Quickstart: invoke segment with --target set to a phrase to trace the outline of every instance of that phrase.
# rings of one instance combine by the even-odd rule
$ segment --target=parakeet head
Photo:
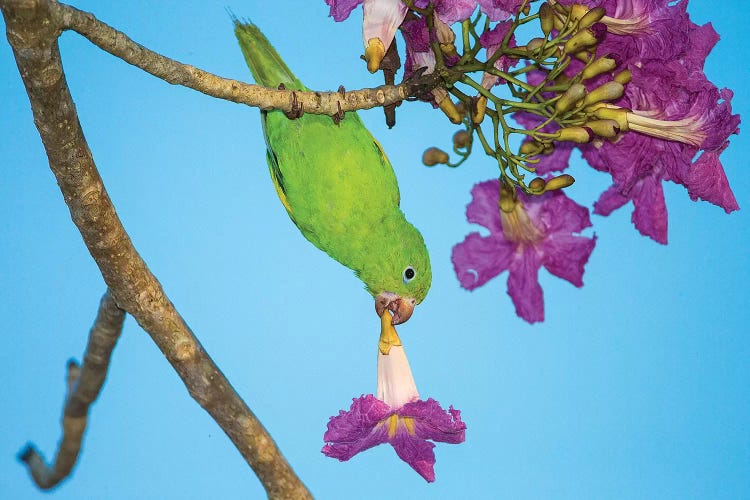
[[[393,325],[403,323],[410,318],[416,305],[422,302],[429,290],[432,276],[429,255],[423,239],[418,230],[403,218],[399,210],[398,215],[379,224],[378,230],[374,231],[370,240],[373,244],[369,249],[370,254],[365,265],[357,273],[375,299],[375,308],[380,317],[386,309],[393,313]]]

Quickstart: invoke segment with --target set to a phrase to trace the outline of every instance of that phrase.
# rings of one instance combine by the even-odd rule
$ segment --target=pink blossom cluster
[[[611,138],[582,143],[557,142],[553,151],[538,157],[537,174],[542,176],[567,169],[572,149],[577,148],[590,166],[611,176],[611,184],[592,207],[595,214],[606,216],[632,201],[632,223],[640,233],[666,245],[668,220],[662,182],[670,181],[684,186],[692,200],[702,199],[721,207],[728,213],[739,208],[719,158],[732,134],[737,134],[740,117],[731,111],[732,90],[718,88],[708,80],[703,70],[705,59],[720,38],[709,23],[699,27],[689,19],[686,0],[546,0],[548,6],[603,8],[606,13],[595,26],[597,33],[596,57],[609,57],[617,63],[611,74],[627,70],[631,76],[622,96],[608,105],[627,111],[628,129]],[[452,261],[461,286],[471,291],[508,269],[508,292],[520,317],[531,323],[544,320],[543,295],[537,276],[540,267],[580,288],[584,269],[596,239],[583,236],[579,232],[590,225],[588,210],[560,193],[532,196],[519,192],[512,211],[499,210],[500,184],[497,180],[478,183],[472,191],[473,198],[467,209],[467,219],[489,229],[488,237],[473,232],[453,248]],[[437,27],[430,33],[422,16],[407,16],[408,6],[401,0],[326,0],[336,21],[344,21],[358,4],[363,4],[363,40],[366,48],[378,39],[386,51],[400,27],[406,47],[405,79],[421,67],[428,73],[434,70],[435,58],[430,43],[451,41],[450,26],[473,15],[478,9],[494,23],[479,37],[489,59],[507,36],[512,17],[529,4],[520,0],[415,0],[409,3],[418,9],[433,5]],[[515,114],[516,120],[528,129],[539,126],[545,118],[527,112]],[[612,76],[605,74],[583,81],[590,92]],[[530,85],[540,84],[547,75],[536,69],[525,74]],[[572,78],[582,70],[584,64],[574,58],[564,71]],[[503,72],[519,62],[504,55],[494,65]],[[481,84],[487,89],[504,82],[501,78],[485,74]],[[552,134],[560,127],[551,121],[540,130]],[[456,64],[458,57],[445,56],[446,65]],[[510,37],[507,44],[513,48],[517,43]]]
[[[693,201],[700,198],[719,206],[728,213],[739,208],[719,159],[720,154],[728,145],[729,136],[738,133],[739,115],[733,115],[731,106],[732,90],[718,88],[708,80],[703,70],[704,61],[719,38],[710,23],[700,26],[693,23],[686,12],[687,0],[676,3],[666,0],[578,0],[591,7],[602,5],[608,14],[603,20],[609,32],[598,47],[597,55],[610,57],[618,61],[617,71],[629,69],[633,78],[625,88],[625,94],[612,104],[631,111],[628,121],[636,125],[616,140],[575,145],[592,168],[611,174],[612,184],[594,205],[594,214],[608,215],[632,200],[634,208],[632,220],[638,232],[666,245],[668,220],[662,185],[665,180],[684,185]],[[568,167],[572,145],[558,147],[553,155],[539,158],[538,173],[561,171]],[[516,117],[524,126],[531,127],[539,124],[539,119],[529,114],[520,114]],[[569,75],[577,73],[583,64],[574,62],[566,70]],[[602,84],[601,79],[586,81],[590,89]],[[573,4],[571,0],[560,0],[561,4]]]

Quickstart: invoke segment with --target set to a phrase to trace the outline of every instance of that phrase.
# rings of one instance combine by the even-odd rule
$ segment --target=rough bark
[[[210,96],[267,110],[278,109],[290,114],[301,108],[305,113],[335,115],[350,111],[395,105],[409,97],[424,94],[441,82],[436,74],[425,75],[395,86],[392,79],[385,85],[375,88],[352,91],[312,92],[272,89],[220,77],[190,65],[186,65],[150,50],[132,40],[125,34],[96,19],[93,14],[84,12],[67,5],[46,1],[49,5],[48,13],[51,24],[58,30],[74,30],[105,51],[169,83],[188,87]]]
[[[62,435],[54,461],[50,466],[46,464],[43,457],[32,443],[19,453],[19,459],[25,463],[34,481],[40,489],[51,489],[69,476],[76,463],[86,429],[90,405],[97,399],[106,377],[112,352],[121,334],[126,312],[118,308],[108,291],[102,297],[96,319],[90,331],[82,366],[72,360],[67,364],[67,391],[62,420]]]
[[[42,139],[50,164],[71,215],[89,251],[96,262],[116,304],[134,317],[141,327],[148,333],[181,378],[190,394],[212,417],[232,441],[263,484],[270,498],[311,498],[310,494],[284,458],[272,438],[211,359],[163,291],[161,286],[134,247],[119,218],[103,184],[86,141],[65,79],[57,41],[62,26],[59,21],[60,11],[66,7],[49,0],[0,0],[0,7],[5,19],[8,37],[30,100],[35,123]]]

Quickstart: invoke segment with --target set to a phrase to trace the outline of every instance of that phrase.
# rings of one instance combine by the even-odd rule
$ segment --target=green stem
[[[490,147],[488,142],[480,126],[475,126],[474,128],[486,154],[494,158],[497,158],[495,151]]]
[[[534,88],[534,87],[523,81],[516,78],[510,74],[494,67],[484,70],[488,73],[502,78],[522,88],[528,92],[531,92]]]

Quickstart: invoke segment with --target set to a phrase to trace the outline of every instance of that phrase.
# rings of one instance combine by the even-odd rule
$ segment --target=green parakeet
[[[354,112],[349,112],[337,126],[329,116],[306,114],[292,121],[280,111],[262,112],[261,116],[267,148],[266,158],[276,191],[291,219],[310,242],[356,273],[375,300],[376,311],[381,317],[386,308],[393,313],[393,324],[404,323],[412,315],[414,307],[425,298],[431,283],[431,270],[428,252],[420,232],[407,221],[399,206],[400,198],[398,185],[393,169],[382,148]],[[247,63],[257,84],[274,88],[282,84],[288,89],[304,91],[308,90],[293,74],[266,38],[255,25],[235,22],[235,32]]]

